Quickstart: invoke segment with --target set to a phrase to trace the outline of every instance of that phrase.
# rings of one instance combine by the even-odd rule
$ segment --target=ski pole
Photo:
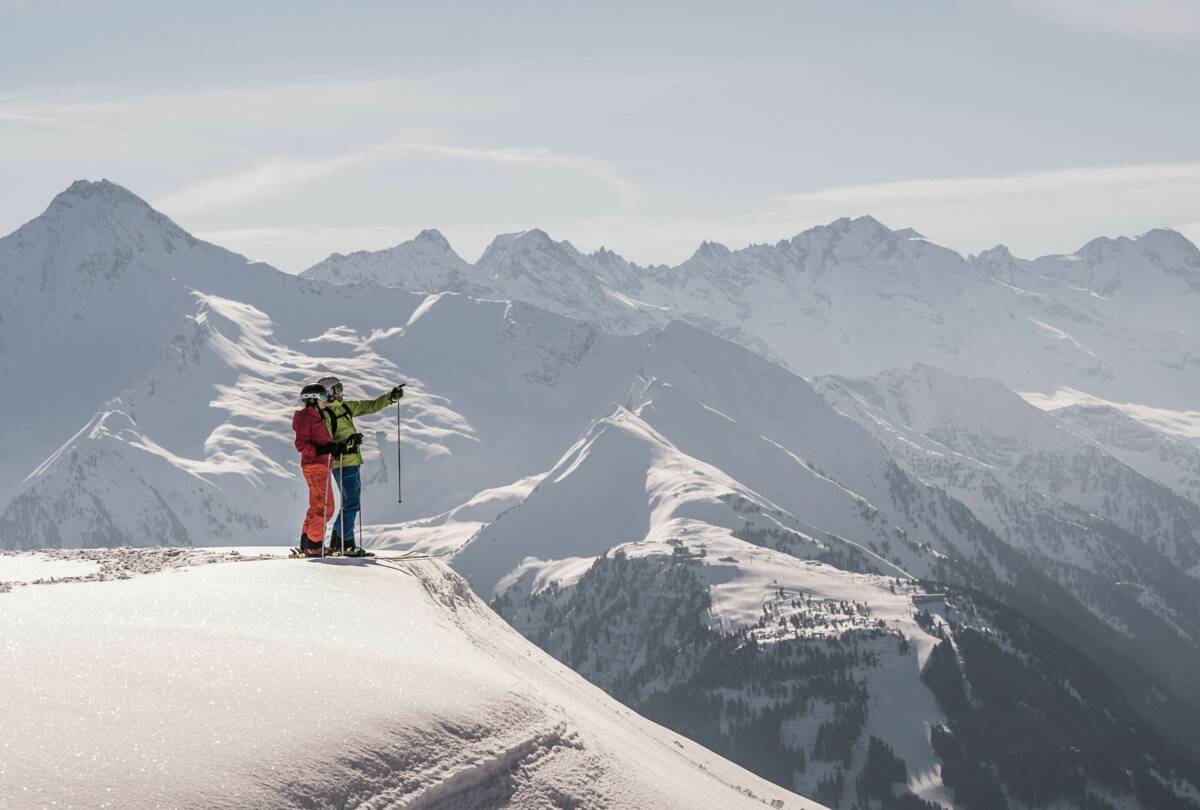
[[[319,539],[321,550],[321,557],[325,556],[325,534],[327,527],[327,513],[329,502],[333,496],[331,489],[331,477],[332,453],[327,456],[327,476],[323,483],[322,512],[322,533]]]
[[[396,503],[400,504],[404,503],[404,486],[403,482],[404,474],[404,469],[401,465],[400,454],[400,400],[396,400]]]
[[[341,500],[339,513],[340,519],[340,525],[339,540],[340,546],[339,553],[344,557],[345,524],[346,502],[346,493],[344,481],[344,472],[345,466],[344,463],[339,466],[339,488]]]

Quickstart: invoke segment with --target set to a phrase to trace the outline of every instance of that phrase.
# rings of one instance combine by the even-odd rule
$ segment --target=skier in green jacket
[[[403,384],[372,400],[343,400],[343,385],[337,377],[327,376],[318,381],[328,392],[329,398],[321,413],[332,441],[343,453],[332,463],[333,475],[339,486],[341,507],[335,519],[330,542],[330,551],[348,556],[365,556],[366,552],[355,542],[355,527],[360,509],[361,478],[360,468],[363,461],[360,448],[363,437],[356,429],[352,418],[373,414],[383,409],[403,396]]]

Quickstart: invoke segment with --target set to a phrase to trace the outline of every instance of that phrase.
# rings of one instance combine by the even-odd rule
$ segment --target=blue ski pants
[[[333,526],[333,534],[345,538],[347,546],[355,543],[355,526],[360,510],[361,481],[359,465],[334,468],[332,475],[338,486],[340,494],[340,509]]]

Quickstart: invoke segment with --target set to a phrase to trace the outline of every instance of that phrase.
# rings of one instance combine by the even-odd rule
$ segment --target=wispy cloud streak
[[[544,148],[489,148],[397,139],[360,150],[329,157],[304,158],[270,158],[247,170],[213,177],[164,196],[156,203],[169,213],[192,214],[222,209],[275,197],[365,163],[398,157],[424,155],[449,159],[545,168],[555,168],[589,175],[630,199],[638,194],[637,187],[600,161],[591,157],[567,154]]]
[[[1032,198],[1061,200],[1065,198],[1091,199],[1096,195],[1140,193],[1163,194],[1183,193],[1200,194],[1200,163],[1181,163],[1066,169],[998,176],[929,179],[845,186],[782,196],[782,201],[790,203],[833,203],[851,206],[898,203],[959,205],[968,203],[1017,201]]]
[[[936,241],[964,250],[981,250],[1004,238],[1014,248],[1037,254],[1075,247],[1100,234],[1129,234],[1160,226],[1174,227],[1186,233],[1200,207],[1200,162],[1183,163],[1131,165],[1051,170],[1008,175],[929,179],[842,186],[779,196],[772,213],[800,222],[819,222],[846,215],[872,214],[895,227],[910,224]]]

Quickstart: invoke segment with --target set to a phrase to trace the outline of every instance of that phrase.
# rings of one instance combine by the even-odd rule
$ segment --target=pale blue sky
[[[1071,251],[1089,238],[1170,226],[1200,240],[1200,0],[978,0],[974,2],[710,3],[451,2],[423,3],[279,3],[48,2],[0,0],[0,232],[11,232],[74,179],[107,177],[142,195],[194,233],[294,272],[333,252],[385,247],[436,226],[472,261],[495,233],[538,226],[587,250],[604,244],[639,262],[679,262],[704,238],[739,247],[753,241],[773,241],[838,216],[868,214],[969,253],[1004,241],[1021,255]]]

